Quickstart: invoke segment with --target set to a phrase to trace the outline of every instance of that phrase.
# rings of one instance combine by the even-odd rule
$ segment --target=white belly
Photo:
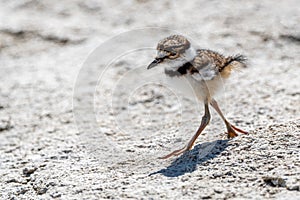
[[[178,91],[178,90],[185,96],[183,97],[187,97],[192,100],[198,100],[203,101],[206,99],[210,100],[213,97],[223,88],[223,81],[221,77],[220,76],[216,76],[213,80],[204,81],[204,80],[200,81],[195,79],[190,75],[186,75],[178,77],[170,77],[166,76],[166,81],[173,91]]]

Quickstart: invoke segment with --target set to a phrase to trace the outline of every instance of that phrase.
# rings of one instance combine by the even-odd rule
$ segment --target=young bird
[[[179,79],[186,78],[194,90],[199,101],[204,102],[204,108],[205,112],[200,125],[196,133],[191,139],[186,146],[167,155],[160,158],[165,159],[174,156],[180,155],[180,154],[190,150],[197,138],[209,123],[210,119],[209,105],[211,105],[221,117],[225,124],[227,129],[228,138],[232,138],[237,136],[237,132],[245,134],[248,133],[234,126],[225,118],[218,105],[215,99],[213,98],[217,91],[223,84],[223,80],[229,77],[233,69],[239,67],[246,67],[245,62],[246,58],[244,56],[240,55],[225,57],[222,55],[213,51],[204,49],[195,49],[185,37],[180,35],[172,35],[159,41],[157,48],[157,55],[155,59],[146,69],[150,69],[155,67],[164,66],[164,72],[167,77],[174,79]]]

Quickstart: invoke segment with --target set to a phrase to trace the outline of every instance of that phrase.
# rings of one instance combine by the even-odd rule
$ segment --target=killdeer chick
[[[232,138],[238,135],[236,132],[247,134],[248,133],[232,125],[225,117],[221,111],[216,100],[213,98],[217,91],[222,85],[224,81],[223,80],[229,77],[233,69],[245,66],[245,57],[241,55],[232,56],[226,57],[213,51],[204,49],[195,49],[189,41],[184,36],[178,35],[172,35],[159,41],[157,48],[157,55],[155,59],[147,68],[148,69],[164,66],[164,72],[167,77],[174,79],[179,79],[186,78],[194,90],[199,101],[204,102],[204,108],[205,112],[202,118],[200,126],[195,134],[191,139],[186,146],[160,158],[164,159],[179,155],[191,149],[197,138],[202,132],[208,124],[211,118],[209,108],[210,104],[220,116],[226,125],[228,138]]]

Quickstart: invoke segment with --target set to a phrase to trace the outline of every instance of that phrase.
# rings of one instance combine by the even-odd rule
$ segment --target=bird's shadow
[[[149,176],[156,174],[163,174],[164,176],[171,177],[177,177],[185,174],[186,173],[190,173],[196,170],[197,169],[197,165],[200,165],[206,161],[213,159],[221,153],[229,146],[228,143],[229,140],[218,140],[211,142],[207,142],[200,144],[196,145],[193,149],[183,154],[175,160],[167,167],[156,172],[149,174]]]

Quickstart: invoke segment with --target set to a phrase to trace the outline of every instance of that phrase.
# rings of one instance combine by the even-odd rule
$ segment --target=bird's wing
[[[212,57],[205,54],[198,54],[192,63],[193,67],[193,69],[191,72],[192,77],[197,80],[200,81],[206,81],[214,79],[219,73],[216,62],[215,61]]]

